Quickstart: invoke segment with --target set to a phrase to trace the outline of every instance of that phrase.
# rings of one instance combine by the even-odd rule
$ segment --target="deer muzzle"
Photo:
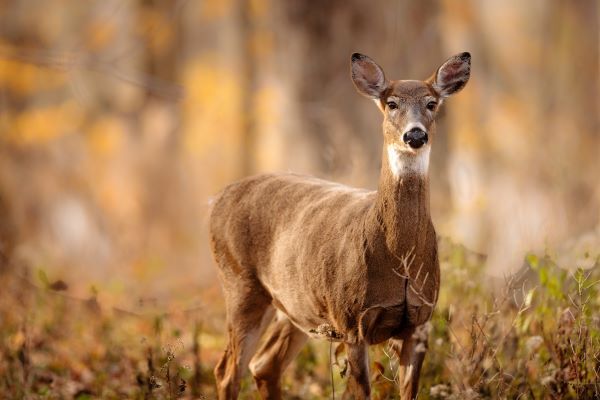
[[[415,127],[404,133],[403,137],[403,141],[407,144],[413,149],[417,149],[421,147],[428,142],[428,133],[417,127]]]

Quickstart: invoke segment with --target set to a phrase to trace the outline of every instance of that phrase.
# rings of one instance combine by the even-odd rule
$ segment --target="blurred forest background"
[[[141,0],[1,0],[0,5],[0,277],[11,275],[40,287],[46,285],[80,299],[94,299],[100,307],[134,312],[184,310],[222,322],[221,296],[207,241],[207,218],[210,199],[229,182],[248,175],[268,171],[295,171],[366,188],[377,188],[382,140],[380,113],[374,105],[357,94],[349,78],[349,55],[356,50],[374,58],[392,79],[426,79],[449,55],[470,50],[473,60],[471,80],[464,91],[447,102],[440,119],[431,163],[432,211],[438,234],[486,256],[485,273],[499,277],[522,266],[526,252],[548,252],[567,263],[588,268],[597,263],[600,246],[600,9],[598,1],[464,1],[438,0],[407,1]]]

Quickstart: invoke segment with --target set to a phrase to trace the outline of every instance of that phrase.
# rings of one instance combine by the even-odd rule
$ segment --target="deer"
[[[427,348],[428,325],[438,298],[440,278],[436,233],[430,216],[429,179],[428,175],[431,146],[436,135],[435,120],[443,100],[463,89],[470,77],[471,55],[464,51],[448,59],[426,80],[388,80],[382,68],[368,56],[358,53],[351,54],[351,79],[360,94],[374,101],[383,115],[383,145],[380,175],[376,191],[355,188],[316,178],[292,173],[269,173],[246,178],[229,185],[216,196],[210,215],[210,242],[225,300],[228,344],[214,370],[218,399],[235,399],[239,396],[241,378],[249,367],[261,399],[281,399],[282,393],[280,381],[283,373],[309,338],[322,338],[345,345],[348,369],[344,398],[370,399],[368,347],[386,341],[398,361],[398,388],[401,399],[415,399],[418,393],[419,377]]]

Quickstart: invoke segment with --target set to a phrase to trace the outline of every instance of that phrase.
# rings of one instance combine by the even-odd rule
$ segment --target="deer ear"
[[[379,99],[388,86],[388,83],[383,72],[382,68],[378,65],[369,57],[359,53],[353,53],[351,57],[351,74],[353,82],[358,92],[367,97],[374,99]]]
[[[463,52],[450,58],[440,67],[438,69],[428,81],[433,87],[440,97],[445,98],[459,91],[465,86],[468,81],[470,76],[471,56],[469,52]]]

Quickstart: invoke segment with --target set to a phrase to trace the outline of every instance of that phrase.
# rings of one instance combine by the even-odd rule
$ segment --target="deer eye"
[[[390,110],[394,110],[398,108],[398,104],[392,101],[388,101],[387,104],[387,105]]]
[[[427,103],[426,108],[431,111],[433,111],[436,109],[437,103],[435,101],[431,101]]]

